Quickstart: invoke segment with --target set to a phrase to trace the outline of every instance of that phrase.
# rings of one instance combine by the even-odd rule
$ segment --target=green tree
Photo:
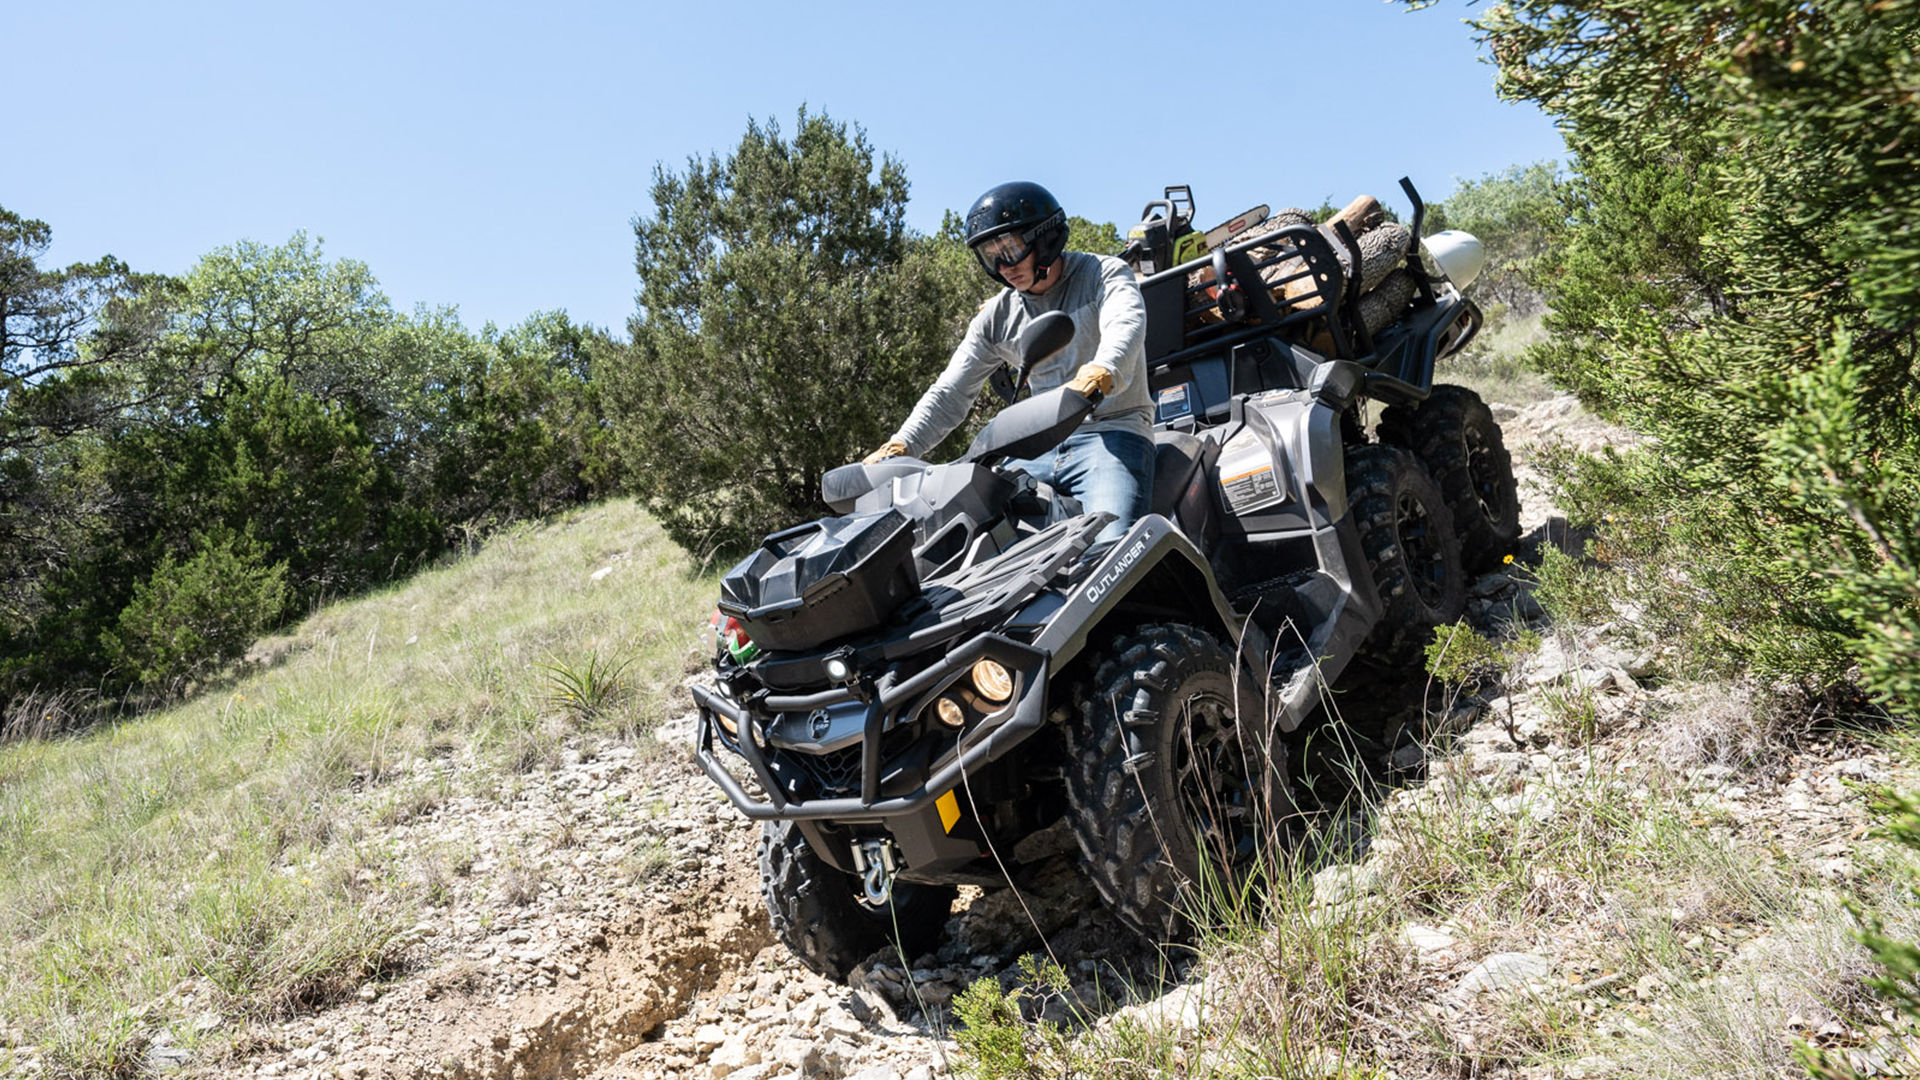
[[[131,304],[144,292],[164,292],[170,282],[160,276],[136,274],[112,256],[62,269],[45,269],[39,265],[51,244],[51,227],[0,207],[0,462],[14,452],[110,421],[127,404],[128,364],[144,357],[152,326],[129,316]],[[119,315],[105,328],[101,322],[111,309]]]
[[[1726,663],[1833,685],[1861,662],[1872,688],[1910,706],[1920,659],[1914,648],[1916,529],[1920,309],[1920,0],[1742,0],[1705,6],[1674,0],[1518,0],[1489,9],[1475,22],[1499,63],[1502,93],[1536,102],[1558,118],[1575,156],[1567,244],[1546,261],[1555,336],[1536,359],[1602,413],[1656,438],[1635,453],[1576,465],[1566,474],[1576,513],[1601,524],[1601,552],[1630,573],[1619,578],[1642,609],[1663,611]]]
[[[141,495],[124,514],[127,535],[146,538],[141,559],[147,566],[168,555],[183,559],[203,546],[203,532],[220,528],[260,545],[265,560],[285,564],[289,602],[295,606],[354,591],[412,565],[440,542],[440,523],[408,500],[391,462],[404,459],[433,427],[425,397],[445,353],[389,346],[405,320],[395,313],[365,264],[327,259],[319,245],[298,233],[283,246],[244,242],[210,252],[184,278],[155,350],[187,388],[166,398],[114,444],[115,489]]]
[[[360,414],[350,404],[322,401],[281,378],[265,377],[233,390],[221,398],[221,412],[200,423],[119,444],[120,484],[127,490],[150,490],[155,496],[150,533],[156,558],[203,548],[207,533],[230,532],[258,544],[263,559],[285,565],[290,600],[305,602],[350,593],[405,569],[439,543],[438,529],[403,503],[400,486],[381,460]]]
[[[1125,246],[1125,238],[1114,224],[1105,222],[1096,222],[1071,214],[1068,219],[1069,231],[1068,248],[1095,254],[1117,256]]]
[[[94,608],[92,596],[73,592],[75,568],[86,566],[117,546],[111,515],[120,498],[104,480],[99,449],[102,438],[123,424],[128,410],[148,401],[159,383],[150,348],[158,330],[149,313],[171,293],[171,282],[158,276],[137,274],[112,257],[55,270],[40,265],[53,239],[49,225],[0,208],[0,700],[5,697],[13,672],[34,669],[43,643],[84,652],[89,646],[63,633],[64,625]]]
[[[1454,191],[1442,202],[1430,207],[1426,234],[1446,229],[1464,229],[1481,241],[1489,257],[1488,266],[1467,291],[1491,315],[1529,316],[1545,307],[1545,295],[1534,278],[1545,257],[1559,244],[1568,216],[1568,200],[1560,167],[1554,162],[1540,162],[1458,182]]]
[[[699,552],[742,544],[816,514],[819,476],[882,442],[941,365],[969,310],[964,299],[977,288],[947,252],[912,235],[903,222],[908,183],[897,160],[876,156],[862,132],[802,109],[791,140],[775,124],[754,122],[727,158],[690,159],[683,175],[658,167],[652,192],[654,215],[635,222],[640,307],[630,324],[632,344],[623,362],[603,367],[599,376],[626,484],[639,493],[676,541]]]
[[[179,281],[142,278],[111,261],[55,273],[37,270],[47,229],[0,212],[0,281],[7,380],[0,382],[0,698],[31,688],[159,689],[198,679],[239,654],[252,632],[319,602],[404,573],[466,531],[556,510],[599,490],[607,431],[592,381],[591,359],[612,349],[604,335],[550,313],[505,333],[467,331],[450,308],[395,314],[367,266],[329,258],[302,233],[280,246],[245,242],[213,251]]]
[[[308,396],[327,403],[347,403],[364,414],[403,413],[431,374],[408,353],[381,352],[382,337],[400,320],[366,265],[350,259],[327,260],[321,244],[298,232],[282,246],[245,241],[210,252],[181,281],[160,346],[169,368],[193,378],[195,394],[183,396],[179,402],[201,412],[217,410],[219,399],[256,381],[281,380]]]
[[[435,397],[436,436],[430,441],[431,475],[421,479],[431,493],[429,502],[438,518],[453,523],[492,524],[548,514],[598,495],[608,479],[608,432],[594,379],[595,357],[617,355],[616,347],[600,331],[572,323],[563,312],[537,314],[502,334],[489,326],[466,353],[457,377],[438,382]]]

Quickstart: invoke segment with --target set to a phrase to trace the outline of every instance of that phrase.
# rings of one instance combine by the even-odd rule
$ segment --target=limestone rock
[[[1550,960],[1530,953],[1510,952],[1497,954],[1487,958],[1464,975],[1449,996],[1456,1003],[1463,1004],[1480,995],[1519,996],[1537,992],[1552,973],[1553,967]]]

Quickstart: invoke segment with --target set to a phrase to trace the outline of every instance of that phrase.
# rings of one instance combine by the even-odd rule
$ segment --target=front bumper
[[[744,815],[755,820],[831,821],[854,824],[925,815],[933,803],[1024,741],[1045,723],[1049,659],[1045,653],[998,634],[979,634],[917,674],[893,684],[883,679],[866,694],[859,795],[793,800],[769,764],[770,754],[805,752],[774,747],[764,739],[777,714],[815,710],[861,700],[853,688],[841,688],[808,695],[763,695],[748,705],[707,687],[692,688],[700,716],[695,760]],[[954,749],[933,762],[905,793],[882,797],[884,760],[883,736],[902,725],[912,723],[936,696],[965,675],[974,662],[989,654],[1002,662],[1015,677],[1014,691],[1007,705],[962,729]],[[721,749],[737,749],[766,797],[750,794],[718,756]],[[738,739],[728,739],[719,720],[729,719]]]

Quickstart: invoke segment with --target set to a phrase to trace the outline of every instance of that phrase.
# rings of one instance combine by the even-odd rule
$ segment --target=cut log
[[[1358,304],[1359,317],[1369,334],[1378,334],[1398,320],[1412,302],[1417,292],[1417,286],[1411,274],[1403,269],[1396,269],[1385,277],[1377,288],[1361,297]]]
[[[1345,223],[1358,242],[1363,244],[1363,266],[1367,265],[1364,243],[1365,236],[1385,219],[1384,211],[1374,196],[1360,195],[1321,225],[1321,229],[1348,274],[1350,289],[1353,276],[1350,255],[1345,243],[1340,240],[1335,224]],[[1306,279],[1301,279],[1285,286],[1283,299],[1292,302],[1315,291],[1313,283]],[[1285,273],[1297,272],[1298,267],[1294,266]]]
[[[1355,199],[1323,224],[1330,229],[1338,222],[1345,222],[1356,237],[1377,226],[1385,220],[1385,212],[1376,199],[1369,195],[1362,195]]]
[[[1312,217],[1307,211],[1297,208],[1285,208],[1271,215],[1261,231],[1270,231],[1283,227],[1295,225],[1313,225]]]
[[[1410,230],[1397,223],[1388,222],[1356,236],[1361,255],[1361,272],[1357,275],[1359,291],[1364,294],[1373,290],[1393,271],[1403,266],[1411,239]],[[1353,289],[1356,276],[1351,265],[1351,254],[1335,235],[1328,237],[1348,278],[1348,287]]]
[[[1346,277],[1345,289],[1360,291],[1360,318],[1370,333],[1376,333],[1397,319],[1412,300],[1417,289],[1411,276],[1403,270],[1412,235],[1404,225],[1386,221],[1384,211],[1375,197],[1364,195],[1354,200],[1320,226]],[[1305,264],[1295,259],[1262,268],[1261,276],[1281,305],[1298,305],[1317,294],[1320,283],[1302,274]],[[1311,216],[1296,207],[1276,211],[1264,222],[1231,239],[1237,246],[1292,225],[1312,225]],[[1332,226],[1343,221],[1354,235],[1360,251],[1359,273],[1354,271],[1352,254]],[[1219,322],[1218,310],[1208,306],[1189,313],[1193,326]],[[1190,285],[1208,284],[1213,280],[1212,268],[1201,268],[1190,277]],[[1331,347],[1331,340],[1323,329],[1312,344],[1323,352]],[[1210,287],[1204,294],[1211,300],[1216,295]]]

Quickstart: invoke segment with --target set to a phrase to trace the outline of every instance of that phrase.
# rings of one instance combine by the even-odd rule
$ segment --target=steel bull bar
[[[1049,661],[1046,653],[997,634],[981,634],[925,670],[897,684],[878,686],[868,704],[862,740],[862,791],[861,796],[789,801],[769,766],[751,710],[705,686],[691,688],[701,718],[695,757],[703,770],[747,818],[755,820],[878,820],[916,813],[1019,744],[1044,723]],[[1009,704],[960,732],[960,753],[906,795],[879,798],[882,740],[890,715],[916,716],[950,682],[987,654],[1010,663],[1016,682]],[[768,798],[756,800],[720,761],[715,745],[721,715],[733,722],[738,750]],[[773,713],[856,698],[850,691],[792,697],[768,696],[763,703]]]

